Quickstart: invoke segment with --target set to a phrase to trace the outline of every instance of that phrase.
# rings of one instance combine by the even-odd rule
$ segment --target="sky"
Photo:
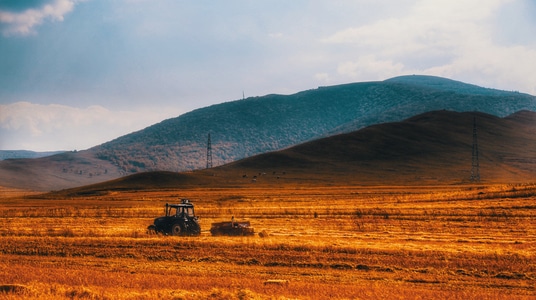
[[[0,0],[0,150],[83,150],[190,111],[215,104],[266,94],[290,94],[322,86],[367,81],[378,81],[401,75],[419,74],[440,76],[482,86],[536,95],[536,0],[283,0],[233,0],[219,1],[195,0]]]

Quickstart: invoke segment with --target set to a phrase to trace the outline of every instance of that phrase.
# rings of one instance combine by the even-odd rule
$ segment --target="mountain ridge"
[[[425,87],[449,91],[455,90],[459,93],[485,96],[487,95],[504,96],[513,93],[517,94],[528,95],[514,91],[507,91],[491,88],[487,88],[454,80],[436,76],[422,75],[406,75],[402,76],[399,76],[384,80],[384,82],[389,82],[407,84],[423,87]]]
[[[41,151],[21,150],[0,150],[0,161],[3,160],[10,159],[31,158],[39,158],[49,156],[66,152],[67,151]]]
[[[81,195],[118,190],[175,189],[195,187],[225,187],[248,188],[300,186],[391,185],[443,185],[471,183],[473,122],[476,121],[480,151],[480,165],[481,183],[526,183],[536,178],[536,140],[534,125],[536,121],[536,112],[522,111],[503,118],[476,112],[457,112],[442,110],[417,115],[400,122],[387,123],[372,125],[361,130],[311,141],[285,149],[253,156],[211,169],[188,172],[143,172],[111,181],[59,192],[60,195]]]
[[[143,129],[86,150],[40,159],[31,164],[20,161],[7,163],[0,161],[0,179],[11,179],[7,183],[21,185],[29,178],[15,180],[10,177],[19,176],[9,169],[25,170],[39,189],[57,189],[107,180],[138,172],[161,170],[174,172],[197,170],[205,167],[207,154],[207,135],[211,134],[213,166],[218,166],[250,156],[291,147],[298,144],[333,135],[350,132],[375,124],[400,121],[425,112],[446,109],[454,111],[478,111],[502,117],[521,110],[536,111],[536,96],[512,92],[490,93],[487,89],[438,77],[410,75],[382,81],[360,82],[312,89],[289,95],[278,95],[274,94],[221,103],[194,110],[178,117],[165,120]],[[49,169],[33,166],[49,164]],[[51,177],[55,179],[56,184],[52,184]]]
[[[463,92],[446,91],[437,88],[438,82],[449,83],[443,86],[451,86],[454,81],[437,77],[410,75],[395,78],[381,82],[366,82],[345,84],[308,90],[289,95],[278,95],[274,94],[223,103],[192,111],[176,118],[168,119],[138,132],[127,135],[91,149],[98,152],[101,157],[120,162],[127,161],[114,148],[114,144],[123,147],[137,140],[150,140],[157,136],[170,147],[170,151],[149,146],[146,152],[160,152],[171,159],[164,161],[145,160],[138,169],[134,164],[122,166],[127,171],[151,170],[153,163],[158,169],[173,170],[190,170],[202,168],[204,163],[199,163],[206,149],[206,137],[211,132],[213,153],[216,165],[257,154],[284,148],[312,139],[356,130],[372,124],[402,120],[416,114],[434,110],[447,109],[458,111],[481,111],[502,117],[523,109],[536,110],[536,103],[534,96],[510,92],[503,92],[498,95],[485,95],[489,89],[458,82],[454,85]],[[403,78],[408,82],[408,78],[421,81],[420,85],[399,83]],[[424,90],[422,82],[431,79],[432,83]],[[174,129],[176,128],[186,128],[185,133]],[[181,152],[190,154],[180,155]],[[233,143],[231,147],[226,143]]]

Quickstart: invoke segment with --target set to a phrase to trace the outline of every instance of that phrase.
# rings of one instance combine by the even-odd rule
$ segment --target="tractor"
[[[195,236],[200,235],[201,231],[198,218],[194,213],[194,205],[187,199],[182,199],[180,204],[170,204],[166,203],[165,208],[165,216],[156,218],[153,225],[148,226],[148,233],[161,233],[165,235],[182,236]]]

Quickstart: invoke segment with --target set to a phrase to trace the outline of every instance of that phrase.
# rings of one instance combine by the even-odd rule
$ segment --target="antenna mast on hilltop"
[[[472,182],[476,182],[480,181],[479,162],[479,156],[478,147],[477,134],[476,117],[474,114],[473,121],[473,134],[472,155],[472,161],[471,178],[470,178]]]
[[[212,155],[211,138],[210,133],[208,134],[207,149],[207,156],[206,167],[207,169],[212,168]]]

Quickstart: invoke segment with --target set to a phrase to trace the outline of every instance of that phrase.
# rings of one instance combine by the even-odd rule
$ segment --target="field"
[[[253,185],[243,188],[111,192],[72,198],[46,196],[2,189],[0,193],[0,299],[372,299],[534,299],[536,290],[536,184],[503,185],[477,185],[374,187],[349,186],[264,188]],[[155,217],[162,215],[164,203],[178,203],[181,198],[188,198],[194,203],[203,231],[200,237],[178,237],[146,234],[146,229]],[[227,221],[233,217],[237,220],[249,220],[258,234],[252,237],[212,237],[208,231],[212,222]]]

